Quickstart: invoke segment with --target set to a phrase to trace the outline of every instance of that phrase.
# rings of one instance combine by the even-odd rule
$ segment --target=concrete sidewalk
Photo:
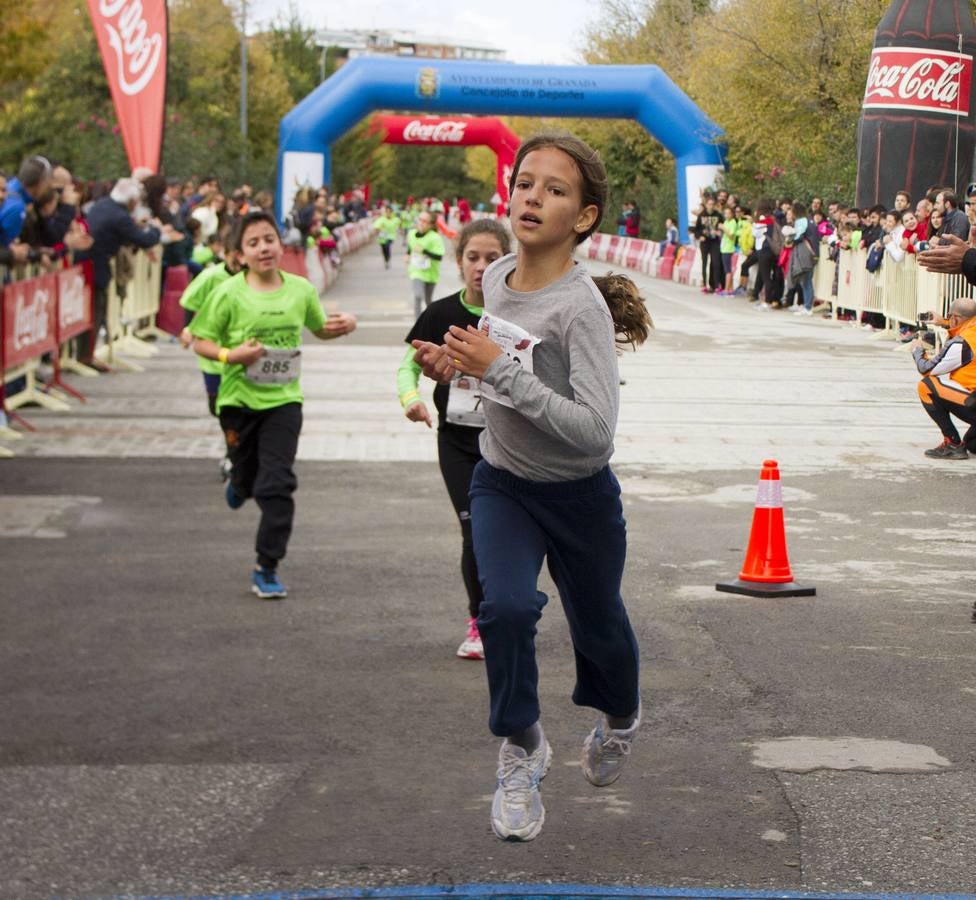
[[[498,743],[489,734],[482,665],[453,657],[465,627],[457,527],[437,470],[432,433],[402,419],[393,378],[411,316],[405,276],[368,249],[348,259],[330,302],[360,313],[364,325],[349,341],[309,348],[296,530],[282,573],[292,595],[282,603],[260,603],[247,591],[256,509],[226,510],[216,472],[219,444],[193,361],[169,344],[141,375],[114,375],[82,384],[91,402],[65,415],[28,412],[40,429],[0,466],[0,524],[8,584],[0,604],[0,896],[17,898],[278,891],[344,886],[532,882],[825,891],[976,892],[973,625],[969,622],[976,513],[969,488],[976,462],[937,463],[920,456],[938,438],[914,399],[912,363],[903,353],[852,329],[642,280],[659,330],[649,347],[622,360],[624,401],[615,467],[623,483],[630,544],[624,594],[642,649],[645,723],[624,777],[607,790],[589,787],[579,771],[579,750],[594,715],[570,704],[574,662],[555,593],[538,635],[544,721],[557,757],[543,790],[548,820],[540,838],[525,846],[496,841],[487,823]],[[819,588],[814,598],[755,600],[714,591],[741,566],[762,458],[781,460],[792,565],[797,578]]]

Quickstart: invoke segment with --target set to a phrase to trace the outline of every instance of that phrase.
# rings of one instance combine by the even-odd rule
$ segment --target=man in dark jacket
[[[112,276],[110,263],[124,244],[142,248],[151,248],[160,242],[160,229],[151,224],[141,228],[133,219],[131,215],[141,199],[141,185],[135,179],[121,178],[114,186],[109,196],[95,201],[87,215],[89,230],[94,242],[87,256],[92,260],[94,275],[94,323],[89,346],[86,356],[89,361],[92,357],[100,328],[106,324],[108,289]]]
[[[952,190],[944,189],[936,196],[935,211],[942,212],[943,223],[938,233],[940,237],[954,235],[963,240],[969,240],[970,224],[968,218],[963,210],[959,208],[959,201],[957,196]]]

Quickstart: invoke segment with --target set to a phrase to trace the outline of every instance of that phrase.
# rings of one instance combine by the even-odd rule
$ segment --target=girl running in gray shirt
[[[651,321],[632,281],[619,275],[593,280],[573,259],[574,248],[597,229],[607,204],[607,175],[595,150],[568,134],[542,134],[525,141],[518,151],[510,184],[512,229],[519,242],[518,255],[502,257],[483,276],[485,311],[478,328],[451,327],[441,346],[415,340],[417,361],[429,376],[443,382],[459,373],[480,378],[487,426],[481,437],[483,460],[475,469],[470,492],[474,546],[484,597],[476,622],[483,641],[489,685],[491,731],[502,738],[491,818],[493,830],[502,839],[531,840],[539,834],[545,817],[539,786],[553,759],[540,723],[534,637],[547,598],[536,586],[545,557],[568,618],[578,668],[573,702],[598,709],[603,715],[583,743],[583,773],[592,784],[604,787],[617,779],[640,723],[638,646],[619,592],[627,547],[619,484],[609,467],[619,403],[616,341],[637,345],[646,339]]]

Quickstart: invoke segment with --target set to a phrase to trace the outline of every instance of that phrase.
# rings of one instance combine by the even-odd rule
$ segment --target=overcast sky
[[[409,30],[421,35],[480,41],[505,50],[509,61],[520,63],[574,64],[580,62],[580,51],[586,27],[601,12],[598,0],[466,0],[450,4],[435,0],[371,0],[349,3],[349,11],[339,9],[344,4],[324,3],[319,0],[267,0],[251,6],[250,17],[264,24],[279,14],[286,15],[290,5],[296,7],[306,27],[336,29],[377,28]]]

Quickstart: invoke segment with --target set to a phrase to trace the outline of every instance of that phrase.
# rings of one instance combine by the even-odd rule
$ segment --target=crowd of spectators
[[[24,159],[14,176],[0,175],[0,266],[7,267],[6,278],[20,278],[90,259],[94,282],[94,328],[86,346],[77,348],[80,360],[97,369],[105,368],[94,356],[95,345],[106,318],[109,284],[114,272],[119,292],[124,296],[130,250],[145,249],[161,244],[163,269],[186,265],[192,278],[206,266],[221,263],[236,222],[249,210],[260,208],[273,213],[273,196],[267,191],[254,191],[244,183],[227,192],[213,175],[195,179],[171,178],[141,168],[115,181],[78,181],[66,168],[38,154]],[[304,223],[303,241],[315,227],[318,240],[324,240],[329,229],[366,213],[361,190],[339,197],[319,190],[306,205],[321,216],[321,222],[310,216]],[[330,252],[338,254],[333,240]]]
[[[126,277],[124,248],[145,249],[161,244],[163,267],[186,265],[193,275],[205,266],[220,261],[236,221],[251,208],[273,209],[273,197],[266,191],[254,193],[246,183],[225,194],[215,176],[192,179],[168,178],[141,168],[115,181],[78,182],[66,168],[38,154],[23,161],[13,177],[0,173],[0,266],[8,267],[8,277],[22,277],[29,271],[42,272],[90,259],[94,283],[94,329],[78,353],[82,361],[96,368],[104,368],[94,356],[95,344],[106,317],[108,289],[112,274],[111,262],[116,261],[116,282],[124,296]]]
[[[46,271],[90,259],[94,278],[94,330],[78,351],[82,361],[96,368],[104,368],[94,356],[95,345],[106,318],[109,285],[115,268],[116,286],[124,297],[128,253],[121,253],[122,248],[145,249],[161,245],[164,274],[169,267],[186,266],[193,278],[206,266],[221,263],[236,223],[248,211],[259,208],[273,213],[273,196],[267,191],[254,191],[245,183],[226,191],[215,176],[190,179],[167,177],[141,168],[115,181],[78,181],[63,165],[37,154],[24,160],[13,176],[0,173],[0,266],[7,267],[7,279]],[[341,263],[333,229],[370,215],[371,207],[379,208],[384,201],[368,203],[368,192],[361,186],[342,194],[306,187],[298,191],[283,234],[286,247],[318,247],[336,267]],[[471,219],[471,207],[463,197],[447,200],[410,198],[396,210],[402,215],[404,233],[422,209],[446,218],[453,204],[462,224]]]
[[[703,292],[721,295],[747,295],[757,309],[793,309],[796,314],[812,315],[816,304],[813,295],[813,272],[824,243],[835,261],[842,253],[866,250],[865,268],[876,273],[883,265],[894,266],[946,235],[955,235],[976,247],[976,183],[969,188],[963,202],[951,188],[936,186],[915,202],[906,191],[899,191],[889,205],[881,204],[861,209],[838,200],[780,198],[761,198],[753,206],[724,190],[703,193],[689,237],[700,249]],[[733,284],[733,255],[739,254],[743,261],[738,285]],[[864,314],[863,327],[873,328],[872,314]],[[841,317],[848,318],[854,314],[842,311]]]

